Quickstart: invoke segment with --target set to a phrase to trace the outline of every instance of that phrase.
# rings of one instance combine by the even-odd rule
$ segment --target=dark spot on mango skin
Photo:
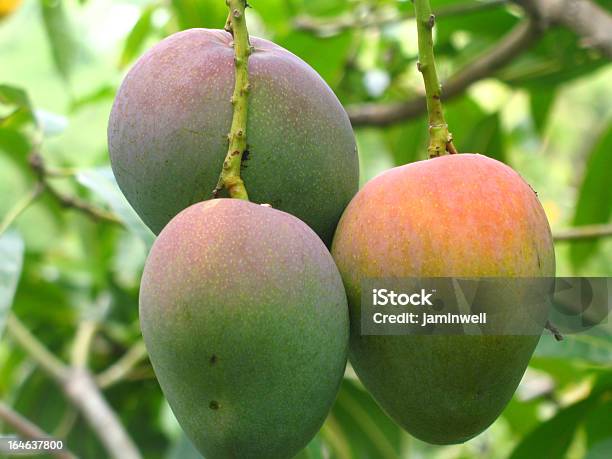
[[[214,353],[210,358],[210,364],[212,365],[216,364],[218,359],[216,355]]]
[[[212,400],[209,404],[209,408],[213,410],[218,410],[220,406],[218,402],[214,400]]]

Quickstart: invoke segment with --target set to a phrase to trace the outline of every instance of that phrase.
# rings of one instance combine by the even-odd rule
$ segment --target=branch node
[[[433,29],[433,28],[435,24],[435,15],[431,13],[428,19],[426,24],[429,29]]]

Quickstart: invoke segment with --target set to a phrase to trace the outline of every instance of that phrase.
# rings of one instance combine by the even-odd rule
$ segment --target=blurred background
[[[106,140],[107,121],[115,92],[127,70],[144,50],[178,30],[194,27],[223,28],[227,12],[224,0],[0,0],[0,400],[0,428],[7,433],[25,425],[65,439],[74,456],[86,458],[200,458],[183,434],[161,394],[141,341],[137,312],[139,279],[153,236],[132,211],[117,188],[110,170]],[[578,7],[553,8],[545,0],[431,0],[436,17],[435,40],[438,67],[446,98],[446,116],[459,151],[483,153],[515,167],[538,193],[556,237],[557,275],[612,276],[612,31],[609,0],[572,2]],[[441,447],[426,445],[403,432],[380,411],[349,368],[335,406],[319,434],[299,457],[306,458],[612,458],[612,329],[607,323],[585,333],[568,335],[559,343],[548,333],[543,336],[516,396],[491,428],[466,444]],[[416,30],[410,1],[306,0],[251,0],[248,21],[251,34],[272,40],[301,57],[321,74],[347,108],[354,125],[360,153],[362,184],[386,168],[426,158],[427,134],[420,75],[416,69]]]

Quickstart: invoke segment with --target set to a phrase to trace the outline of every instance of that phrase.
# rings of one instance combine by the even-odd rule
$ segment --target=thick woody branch
[[[571,30],[580,37],[584,46],[599,49],[607,58],[612,58],[612,15],[602,7],[590,0],[512,0],[532,14],[549,24],[563,26]]]
[[[541,34],[541,29],[536,21],[531,19],[525,19],[516,26],[494,46],[473,60],[442,84],[442,99],[447,101],[459,95],[474,83],[493,74],[511,61],[516,56],[536,43]],[[396,123],[419,116],[426,112],[426,98],[423,94],[408,101],[382,104],[378,103],[372,103],[349,106],[347,110],[353,126],[373,125],[382,126]]]

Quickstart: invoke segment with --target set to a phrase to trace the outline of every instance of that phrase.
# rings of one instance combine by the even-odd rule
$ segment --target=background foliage
[[[110,172],[106,142],[106,123],[115,92],[129,66],[149,46],[177,30],[192,27],[222,28],[227,10],[223,0],[23,0],[3,0],[0,15],[17,8],[0,21],[0,221],[14,223],[0,235],[0,398],[46,431],[65,438],[70,449],[82,458],[105,458],[109,454],[77,405],[21,347],[10,331],[11,317],[18,317],[49,350],[72,367],[81,365],[86,351],[88,370],[145,458],[199,458],[181,432],[161,394],[142,346],[137,315],[138,285],[145,257],[154,238],[123,199]],[[611,222],[612,212],[612,68],[609,59],[564,27],[550,27],[504,64],[490,70],[444,106],[459,151],[481,152],[510,164],[537,190],[556,234],[571,226]],[[590,334],[569,335],[561,344],[544,335],[517,394],[498,421],[482,435],[461,446],[433,447],[407,436],[384,415],[348,369],[339,397],[324,427],[300,458],[556,458],[612,458],[612,330],[608,323]],[[423,84],[416,70],[416,31],[412,19],[396,20],[411,13],[409,1],[294,0],[252,0],[248,18],[251,34],[269,38],[300,56],[320,73],[350,111],[363,102],[383,103],[407,100],[419,95]],[[436,25],[436,49],[441,79],[446,80],[497,43],[523,19],[524,11],[507,1],[475,11],[451,11],[465,0],[432,0],[434,10],[447,9]],[[426,157],[426,121],[420,114],[388,126],[359,125],[356,129],[364,182],[386,168]],[[612,276],[612,237],[557,241],[558,275]],[[601,0],[598,5],[610,10],[612,2]]]

